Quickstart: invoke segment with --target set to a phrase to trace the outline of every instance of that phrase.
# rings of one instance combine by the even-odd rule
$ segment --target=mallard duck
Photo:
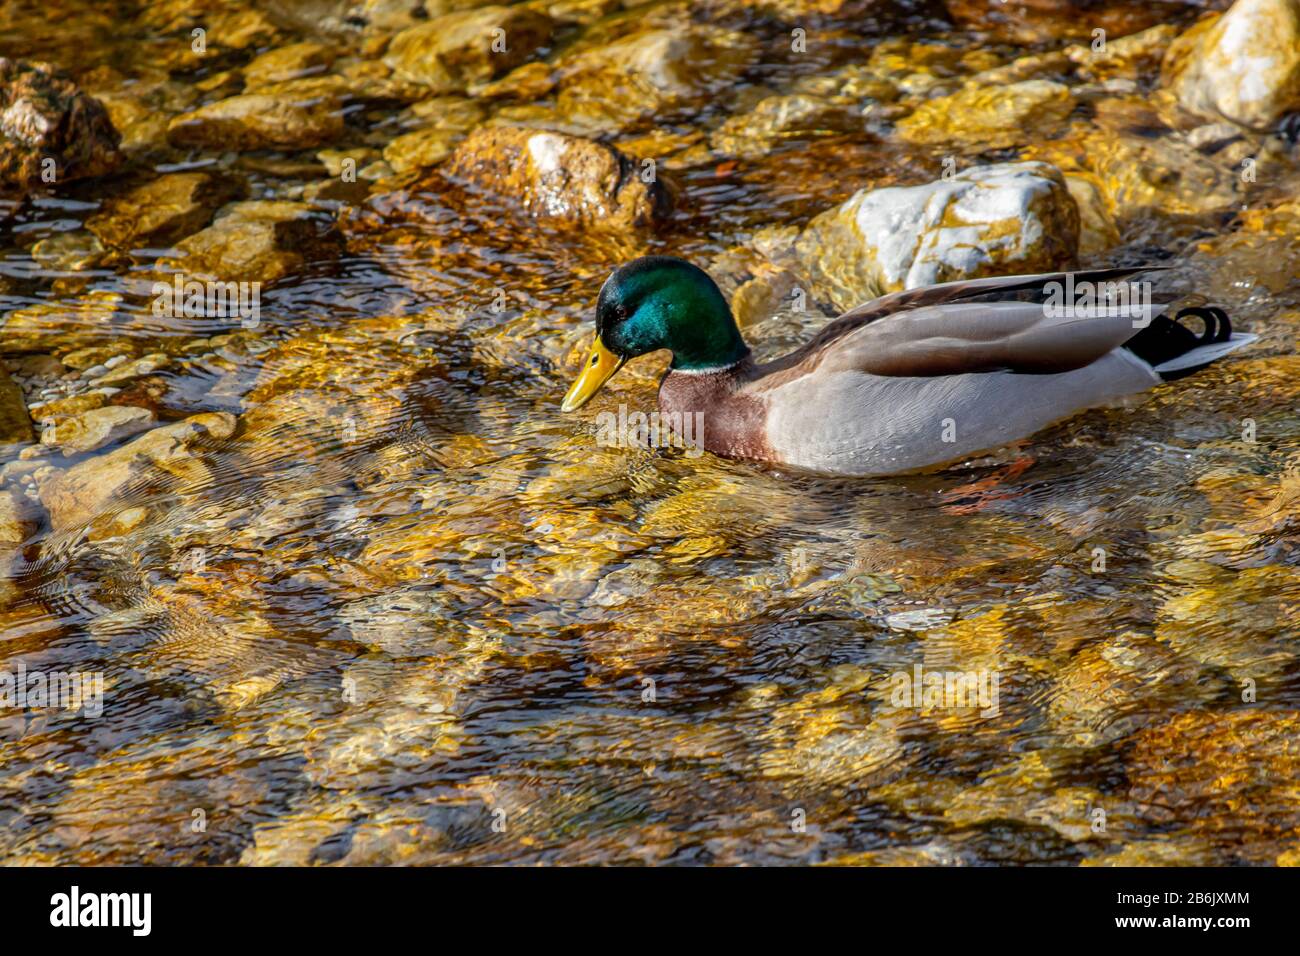
[[[1172,320],[1159,313],[1166,307],[1136,301],[1124,293],[1150,285],[1119,281],[1147,270],[1120,268],[1084,272],[994,277],[952,282],[888,294],[861,305],[830,323],[802,348],[767,364],[755,362],[717,285],[704,270],[676,257],[647,255],[617,269],[604,284],[597,299],[595,347],[561,405],[564,412],[578,410],[630,359],[665,348],[672,353],[671,366],[659,385],[660,418],[702,422],[702,448],[720,455],[782,464],[829,475],[860,476],[896,474],[930,468],[1020,439],[1080,410],[1192,373],[1253,340],[1255,336],[1233,332],[1227,316],[1218,308],[1185,309]],[[1191,316],[1205,327],[1199,335],[1180,323]],[[1078,290],[1100,290],[1090,299]]]

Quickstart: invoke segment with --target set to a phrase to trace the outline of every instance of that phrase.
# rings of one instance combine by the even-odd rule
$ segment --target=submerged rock
[[[120,163],[120,138],[102,104],[79,90],[69,78],[47,63],[24,63],[0,57],[0,191],[25,189],[103,175]]]
[[[21,390],[4,368],[0,365],[0,446],[16,443],[27,443],[33,440],[31,423]]]
[[[344,131],[342,87],[308,79],[288,82],[256,92],[227,97],[176,117],[168,126],[168,139],[175,146],[228,150],[301,149],[324,145],[337,139]]]
[[[342,246],[332,219],[307,203],[256,200],[233,204],[209,227],[177,243],[181,256],[160,261],[162,265],[178,269],[189,276],[206,275],[221,281],[256,281],[270,283],[297,272],[307,260],[335,257]]]
[[[523,63],[548,42],[553,28],[552,20],[542,13],[523,5],[511,7],[489,6],[477,10],[449,13],[401,32],[391,41],[385,62],[404,78],[424,85],[436,92],[455,92],[504,74]]]
[[[584,224],[606,223],[619,226],[646,225],[666,218],[672,207],[671,193],[654,177],[648,183],[641,174],[644,169],[653,174],[653,166],[644,166],[609,146],[566,134],[512,127],[496,127],[477,130],[456,151],[447,164],[447,176],[488,192],[518,200],[529,213],[540,218],[562,219]]]
[[[41,499],[50,514],[52,527],[58,531],[84,524],[103,512],[112,500],[132,486],[134,482],[174,476],[197,484],[210,475],[207,468],[193,452],[200,441],[227,438],[235,432],[236,420],[232,414],[219,412],[195,415],[183,421],[153,429],[122,447],[80,463],[63,473],[51,477],[40,487]]]
[[[971,28],[987,31],[999,39],[1026,43],[1049,42],[1065,37],[1078,38],[1089,37],[1094,29],[1103,29],[1108,37],[1120,37],[1159,23],[1183,4],[1148,0],[1017,0],[1013,4],[996,0],[945,0],[944,4],[950,16],[958,23]]]
[[[927,100],[909,116],[897,123],[899,135],[906,141],[917,144],[949,145],[969,149],[989,150],[1007,148],[1036,135],[1049,135],[1072,111],[1074,103],[1070,90],[1063,84],[1043,79],[1032,79],[1003,86],[978,86],[962,90],[949,96]]]
[[[85,347],[105,344],[115,337],[115,323],[122,300],[120,293],[96,290],[81,297],[56,301],[45,301],[10,312],[0,335],[0,348],[6,353],[29,353],[68,352]]]
[[[1267,710],[1245,707],[1219,712],[1192,711],[1141,732],[1134,736],[1129,764],[1130,794],[1142,815],[1162,825],[1180,824],[1191,832],[1236,846],[1248,861],[1271,862],[1278,851],[1275,840],[1293,838],[1300,825],[1300,800],[1294,782],[1300,770],[1300,714],[1292,710]]]
[[[1255,130],[1270,130],[1284,115],[1300,109],[1300,0],[1239,0],[1224,14],[1201,21],[1172,44],[1163,62],[1162,83],[1176,96],[1180,105],[1193,114],[1213,119],[1223,118]]]
[[[37,530],[41,522],[40,511],[33,501],[21,494],[8,488],[0,489],[0,558],[4,557],[11,546],[21,544]]]
[[[335,61],[336,53],[332,47],[313,42],[302,42],[272,49],[258,56],[243,68],[246,91],[252,91],[259,87],[299,79],[327,69]]]
[[[678,28],[647,30],[582,52],[563,64],[557,108],[567,120],[596,129],[621,129],[643,117],[658,114],[719,91],[734,80],[756,54],[756,44],[749,36],[709,26],[691,25]]]
[[[111,405],[104,407],[91,409],[58,422],[46,429],[42,435],[42,444],[58,447],[66,457],[94,450],[150,428],[156,420],[153,412],[148,409],[130,406]]]
[[[1180,29],[1172,24],[1160,24],[1134,34],[1107,40],[1103,49],[1094,49],[1092,44],[1079,44],[1066,49],[1066,54],[1083,75],[1099,80],[1119,77],[1136,80],[1156,74],[1170,45],[1178,36]]]
[[[1170,652],[1165,646],[1127,632],[1081,649],[1060,669],[1046,700],[1046,718],[1063,743],[1073,746],[1093,746],[1121,738],[1143,725],[1148,713],[1170,703],[1192,700],[1211,701],[1225,685],[1192,662]]]
[[[763,156],[782,140],[793,137],[802,138],[860,127],[863,121],[845,104],[806,94],[767,96],[750,112],[730,118],[712,135],[711,144],[718,152],[747,158]]]
[[[1053,163],[1069,176],[1078,176],[1088,181],[1100,194],[1106,215],[1122,229],[1130,223],[1149,223],[1153,217],[1178,217],[1226,210],[1239,202],[1240,171],[1206,155],[1170,131],[1144,102],[1134,99],[1110,100],[1098,104],[1094,124],[1080,125],[1065,137],[1028,148],[1027,156]]]
[[[1079,214],[1059,170],[1044,162],[975,166],[946,179],[919,186],[861,190],[843,204],[817,216],[799,238],[795,249],[818,285],[840,309],[846,309],[880,293],[954,280],[1002,274],[1046,272],[1073,266],[1078,244]]]
[[[466,134],[481,122],[486,114],[484,107],[476,101],[465,97],[447,96],[433,98],[414,105],[410,110],[413,116],[426,120],[428,125],[394,139],[384,148],[383,159],[399,174],[416,169],[435,166],[447,157]]]
[[[110,247],[129,248],[167,244],[191,234],[207,225],[216,211],[230,201],[243,198],[247,190],[242,181],[225,174],[195,171],[166,174],[105,203],[104,208],[87,220],[86,227]]]

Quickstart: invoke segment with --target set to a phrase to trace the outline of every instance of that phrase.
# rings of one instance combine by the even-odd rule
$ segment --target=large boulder
[[[1173,43],[1164,58],[1161,81],[1175,96],[1182,107],[1195,115],[1213,119],[1224,119],[1254,130],[1270,130],[1284,115],[1300,109],[1300,0],[1238,0],[1225,14],[1203,20]]]
[[[114,169],[121,160],[120,139],[102,103],[79,91],[72,81],[49,64],[39,62],[25,63],[0,57],[0,191],[23,191],[34,186],[49,185],[102,175]]]
[[[947,281],[993,275],[1045,272],[1074,266],[1079,236],[1079,213],[1060,171],[1047,163],[1027,162],[973,167],[945,179],[918,186],[861,190],[841,205],[816,216],[796,242],[797,256],[820,292],[828,296],[838,308],[847,309],[875,295]]]
[[[642,175],[649,168],[609,146],[567,134],[514,127],[487,127],[473,132],[447,161],[446,175],[475,188],[519,201],[532,216],[582,223],[627,226],[645,225],[667,217],[671,209],[671,193],[653,176]]]

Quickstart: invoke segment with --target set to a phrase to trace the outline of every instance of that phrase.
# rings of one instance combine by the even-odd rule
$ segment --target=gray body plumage
[[[1150,366],[1120,349],[1085,367],[1057,374],[1026,374],[1001,371],[937,376],[882,376],[850,370],[790,381],[771,392],[766,438],[780,461],[815,471],[850,476],[886,475],[923,469],[1023,438],[1084,408],[1148,389],[1161,381]],[[842,414],[827,416],[826,408],[842,409]]]

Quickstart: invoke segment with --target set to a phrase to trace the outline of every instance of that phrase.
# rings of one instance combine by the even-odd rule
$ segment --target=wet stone
[[[489,80],[514,68],[528,59],[550,39],[553,23],[545,14],[526,7],[487,6],[476,10],[448,13],[401,32],[390,42],[385,60],[397,73],[436,92],[457,92],[474,83]]]
[[[344,130],[342,100],[337,92],[309,85],[301,89],[243,94],[220,100],[174,118],[168,126],[168,139],[175,146],[226,150],[303,149],[327,144],[339,138]]]
[[[1293,0],[1237,0],[1226,13],[1202,20],[1174,42],[1165,56],[1161,79],[1183,108],[1194,114],[1212,119],[1222,118],[1251,129],[1267,130],[1288,113],[1300,110],[1300,5]]]
[[[22,190],[104,175],[120,163],[119,136],[101,103],[80,91],[64,73],[47,63],[27,63],[0,57],[0,146],[0,190]]]
[[[845,203],[816,217],[798,239],[796,251],[820,288],[840,309],[847,309],[877,294],[935,283],[989,275],[1046,272],[1072,266],[1078,245],[1078,211],[1059,170],[1042,162],[971,167],[950,178],[921,186],[862,190]]]
[[[183,271],[187,277],[209,276],[221,282],[244,281],[273,282],[295,273],[308,261],[333,258],[340,250],[339,237],[331,219],[306,203],[254,200],[229,205],[211,226],[176,243],[179,256],[162,260],[162,265]]]
[[[898,133],[906,141],[917,144],[950,146],[963,149],[982,150],[1006,148],[1034,136],[1048,137],[1072,111],[1074,104],[1069,88],[1062,84],[1047,80],[1034,79],[1008,85],[973,87],[948,96],[928,100],[909,116],[898,123]]]
[[[457,149],[444,170],[449,177],[519,202],[530,214],[540,218],[565,220],[582,224],[610,224],[616,226],[644,226],[666,218],[671,210],[671,193],[655,178],[648,182],[642,171],[653,168],[608,146],[566,134],[510,127],[478,129]]]
[[[128,248],[165,245],[185,237],[206,226],[216,211],[227,203],[244,197],[246,190],[242,181],[229,175],[204,172],[185,172],[164,175],[143,184],[123,195],[107,202],[102,210],[87,220],[87,228],[109,246]]]
[[[33,440],[31,422],[25,401],[21,390],[4,368],[0,365],[0,446],[18,443],[26,443]]]
[[[116,405],[90,409],[55,422],[44,429],[41,439],[43,444],[59,448],[65,457],[95,450],[150,428],[155,423],[155,415],[147,409]]]

